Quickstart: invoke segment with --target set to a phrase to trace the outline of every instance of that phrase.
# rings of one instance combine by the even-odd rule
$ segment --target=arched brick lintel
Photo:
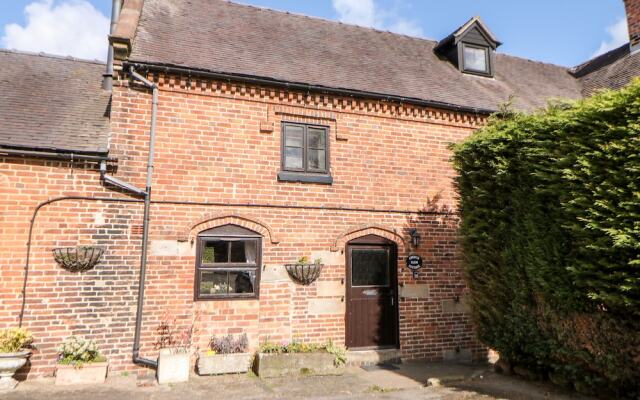
[[[406,247],[406,242],[404,237],[398,233],[397,229],[378,224],[366,224],[362,225],[356,226],[347,229],[338,235],[332,244],[330,250],[335,252],[344,247],[347,242],[356,238],[372,234],[386,238],[396,243],[400,249],[398,249],[401,253]]]
[[[190,224],[188,229],[183,235],[183,240],[188,241],[193,241],[199,232],[209,229],[229,224],[237,225],[254,231],[259,233],[263,236],[268,238],[272,244],[278,244],[279,240],[271,226],[260,219],[249,215],[234,213],[219,213],[215,214],[207,214],[194,223]]]

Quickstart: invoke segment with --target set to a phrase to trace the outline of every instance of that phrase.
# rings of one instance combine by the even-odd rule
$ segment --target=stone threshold
[[[351,350],[347,351],[347,364],[350,366],[367,366],[385,363],[397,364],[401,363],[401,353],[399,349],[372,349],[370,350]]]

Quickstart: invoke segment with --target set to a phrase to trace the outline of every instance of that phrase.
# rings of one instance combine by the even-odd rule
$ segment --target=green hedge
[[[603,92],[582,101],[551,105],[544,111],[531,115],[503,112],[491,118],[489,123],[466,141],[454,147],[454,164],[458,172],[456,184],[460,198],[461,226],[464,265],[471,292],[472,310],[480,339],[510,361],[546,376],[558,383],[571,384],[580,391],[635,398],[640,394],[640,80],[622,90]]]

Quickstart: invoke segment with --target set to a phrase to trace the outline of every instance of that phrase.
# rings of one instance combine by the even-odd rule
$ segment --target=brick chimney
[[[640,0],[624,0],[627,17],[628,28],[629,32],[630,42],[631,51],[635,51],[640,50]]]

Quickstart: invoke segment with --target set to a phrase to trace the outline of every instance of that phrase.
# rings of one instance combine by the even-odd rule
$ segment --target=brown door
[[[371,235],[349,242],[347,246],[347,286],[346,346],[350,348],[381,348],[398,346],[398,330],[397,295],[394,290],[397,286],[397,260],[395,244],[377,236]]]

